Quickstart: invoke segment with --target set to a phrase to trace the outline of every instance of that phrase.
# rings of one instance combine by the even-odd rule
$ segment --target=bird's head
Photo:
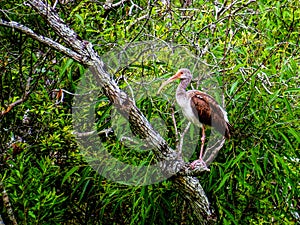
[[[192,79],[192,75],[189,69],[185,68],[182,68],[178,70],[175,75],[174,75],[164,82],[162,84],[157,93],[159,94],[161,92],[162,88],[166,86],[168,84],[175,80],[179,79],[182,80],[187,79],[191,80]]]
[[[180,68],[182,69],[179,69],[175,75],[168,79],[168,80],[172,81],[178,79],[191,79],[192,77],[192,75],[189,69],[185,68]]]

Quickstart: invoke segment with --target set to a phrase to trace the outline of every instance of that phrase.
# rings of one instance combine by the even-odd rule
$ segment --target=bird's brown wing
[[[197,91],[193,91],[189,93],[191,96],[191,105],[195,115],[197,115],[199,120],[202,124],[208,125],[213,127],[220,133],[226,137],[224,138],[230,138],[231,130],[232,126],[225,120],[225,117],[219,105],[213,97],[203,92]]]

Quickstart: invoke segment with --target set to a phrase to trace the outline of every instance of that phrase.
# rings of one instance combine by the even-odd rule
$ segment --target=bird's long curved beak
[[[179,74],[177,72],[175,75],[171,77],[167,80],[163,82],[159,89],[158,88],[157,94],[160,94],[163,88],[170,83],[175,80],[181,78],[177,75]]]
[[[160,94],[163,88],[167,85],[173,81],[174,80],[167,79],[169,80],[164,81],[160,87],[157,92],[157,94]]]

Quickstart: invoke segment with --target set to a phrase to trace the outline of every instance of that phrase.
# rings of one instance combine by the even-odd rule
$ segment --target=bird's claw
[[[200,166],[201,167],[205,169],[203,170],[209,171],[211,170],[207,167],[207,166],[205,162],[204,163],[203,159],[198,159],[194,161],[190,164],[191,169],[195,169],[196,166]]]

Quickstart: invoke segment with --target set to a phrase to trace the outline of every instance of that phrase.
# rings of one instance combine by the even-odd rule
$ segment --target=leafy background
[[[295,0],[272,1],[268,0],[246,1],[195,1],[184,10],[181,1],[174,1],[168,6],[161,1],[126,1],[117,8],[104,9],[104,2],[85,0],[56,5],[60,15],[82,38],[91,41],[101,56],[117,46],[140,41],[159,40],[182,44],[208,64],[208,72],[216,77],[225,94],[225,100],[229,118],[235,129],[233,138],[227,142],[210,168],[210,172],[199,177],[218,217],[217,224],[296,224],[300,222],[299,169],[299,118],[300,114],[299,95],[300,80],[299,75],[299,52],[300,2]],[[22,224],[197,224],[193,211],[174,188],[171,179],[160,183],[146,186],[128,186],[112,182],[99,175],[85,161],[72,134],[71,108],[73,95],[66,95],[63,102],[58,104],[54,90],[62,88],[74,93],[79,80],[86,68],[59,53],[15,30],[0,26],[0,65],[1,69],[0,96],[1,111],[24,95],[27,81],[31,76],[31,92],[28,99],[0,118],[1,133],[0,178],[8,194],[17,221]],[[23,1],[0,1],[0,11],[2,19],[18,21],[39,33],[59,41],[60,39],[34,11],[23,5]],[[142,155],[131,153],[111,136],[106,139],[110,151],[130,162]],[[111,126],[109,104],[100,93],[99,97],[104,103],[98,106],[99,125],[101,129]],[[158,103],[152,115],[164,115],[167,122],[171,117],[162,113],[166,106]],[[0,211],[5,224],[11,224],[6,208],[1,200]],[[153,106],[148,101],[138,104],[146,115]],[[152,72],[160,77],[165,73],[153,65]],[[174,135],[170,135],[167,142],[174,143]],[[130,78],[131,74],[124,71],[125,76]],[[120,85],[125,85],[121,78]]]

